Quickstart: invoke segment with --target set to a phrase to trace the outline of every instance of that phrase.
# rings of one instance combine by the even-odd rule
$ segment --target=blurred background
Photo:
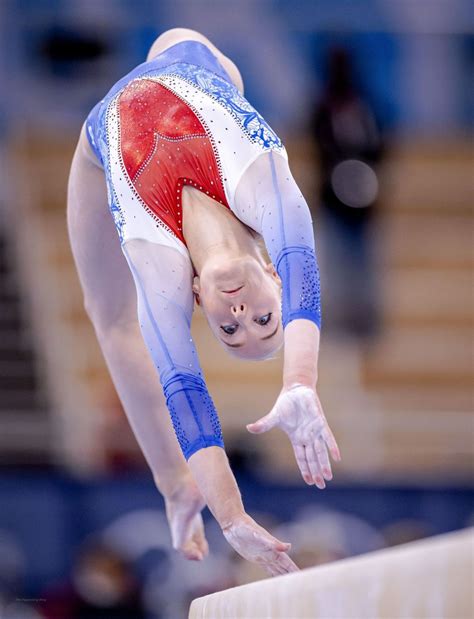
[[[324,492],[306,486],[299,476],[288,439],[276,430],[259,437],[247,434],[244,425],[268,412],[280,389],[281,360],[249,364],[227,357],[213,340],[198,309],[192,327],[208,383],[220,413],[227,450],[249,513],[293,544],[292,556],[302,568],[474,524],[473,494],[472,287],[473,248],[472,85],[474,53],[473,10],[467,0],[4,0],[0,4],[0,162],[0,617],[46,619],[148,619],[185,617],[191,598],[264,576],[233,553],[208,513],[205,520],[212,553],[201,566],[185,561],[172,551],[162,503],[113,388],[91,326],[86,317],[66,233],[66,187],[69,166],[81,126],[89,110],[117,80],[143,60],[154,37],[168,28],[182,26],[200,30],[240,66],[248,98],[285,141],[293,173],[312,209],[322,279],[323,329],[320,359],[319,394],[344,458],[334,469],[335,479]]]

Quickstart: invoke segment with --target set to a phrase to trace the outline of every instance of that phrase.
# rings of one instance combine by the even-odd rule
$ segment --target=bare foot
[[[170,528],[173,548],[177,550],[186,558],[190,560],[202,560],[209,552],[208,544],[205,536],[203,520],[200,512],[206,504],[196,484],[193,479],[189,479],[169,497],[165,497],[166,514]]]

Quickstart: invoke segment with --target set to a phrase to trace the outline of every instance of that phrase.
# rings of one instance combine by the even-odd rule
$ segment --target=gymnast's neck
[[[197,274],[201,273],[203,266],[211,260],[217,259],[226,261],[252,257],[262,262],[262,257],[257,243],[249,228],[235,217],[231,211],[194,188],[186,187],[183,190],[183,233],[194,268]]]

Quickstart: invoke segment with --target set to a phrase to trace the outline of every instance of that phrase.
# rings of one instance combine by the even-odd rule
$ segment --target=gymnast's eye
[[[238,327],[238,325],[224,325],[220,327],[225,333],[229,335],[233,335],[236,331]]]
[[[263,326],[269,323],[271,319],[272,315],[272,313],[271,312],[266,315],[259,317],[261,318],[255,319],[255,322],[260,325]]]

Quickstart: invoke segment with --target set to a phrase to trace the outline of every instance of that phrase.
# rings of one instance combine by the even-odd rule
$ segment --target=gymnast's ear
[[[200,295],[199,297],[200,291],[200,281],[198,276],[194,276],[192,288],[195,298],[197,304],[200,305]]]
[[[281,286],[281,280],[274,267],[272,263],[270,262],[265,265],[265,271],[270,274],[273,279]]]

